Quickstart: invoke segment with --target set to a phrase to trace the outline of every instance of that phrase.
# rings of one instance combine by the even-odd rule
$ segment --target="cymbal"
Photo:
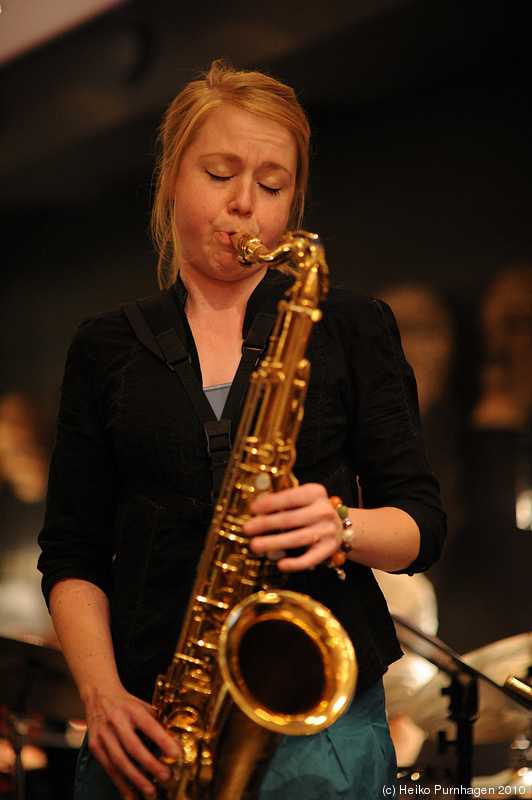
[[[526,733],[532,726],[532,710],[520,703],[517,697],[513,697],[503,684],[510,674],[526,682],[528,670],[532,663],[532,633],[524,633],[488,645],[459,658],[460,667],[464,667],[468,675],[478,678],[478,717],[474,723],[474,741],[480,744],[510,741],[520,733]],[[449,673],[441,669],[433,679],[411,698],[408,712],[414,721],[433,738],[441,731],[453,734],[454,724],[449,718],[449,697],[442,695],[442,689],[449,687]]]
[[[532,667],[532,631],[504,639],[475,650],[464,656],[466,660],[485,675],[498,683],[503,683],[510,674],[522,679],[527,677],[527,670]]]
[[[467,678],[476,675],[477,671],[458,654],[445,644],[441,639],[422,630],[404,618],[395,614],[392,614],[398,638],[403,646],[422,657],[450,676]]]
[[[63,655],[60,650],[16,639],[0,637],[0,705],[6,706],[12,713],[17,715],[38,714],[49,720],[84,719],[85,713],[79,694]]]

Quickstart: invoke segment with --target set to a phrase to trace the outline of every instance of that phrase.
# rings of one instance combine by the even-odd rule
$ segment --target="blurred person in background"
[[[532,623],[530,611],[530,566],[532,562],[532,516],[531,512],[532,442],[531,434],[532,378],[532,264],[524,262],[503,267],[494,276],[481,299],[478,313],[481,353],[481,360],[477,367],[479,394],[472,411],[467,439],[465,485],[468,503],[467,534],[463,539],[460,554],[456,556],[463,591],[455,596],[456,612],[459,602],[471,621],[463,631],[459,643],[465,650],[472,650],[498,640],[529,631]]]
[[[480,314],[480,321],[483,350],[483,361],[480,372],[480,395],[472,413],[472,427],[476,430],[523,430],[529,424],[532,410],[532,264],[523,262],[503,268],[495,277],[486,292]]]
[[[36,567],[39,549],[35,539],[35,530],[42,519],[50,460],[53,444],[54,419],[57,412],[56,404],[43,401],[27,393],[12,391],[0,396],[0,472],[3,478],[0,495],[0,635],[15,638],[27,636],[39,637],[46,642],[57,642],[40,589],[39,574]]]

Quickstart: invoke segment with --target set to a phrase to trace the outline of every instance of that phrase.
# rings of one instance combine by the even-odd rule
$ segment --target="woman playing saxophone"
[[[301,224],[308,173],[309,123],[292,90],[271,77],[215,62],[207,74],[183,88],[162,121],[152,227],[160,255],[159,278],[179,318],[186,362],[220,422],[206,425],[181,378],[152,349],[139,341],[123,309],[101,313],[84,322],[75,335],[66,362],[45,521],[40,537],[43,587],[60,642],[86,707],[88,738],[79,755],[75,800],[155,797],[153,780],[166,781],[169,767],[154,755],[150,742],[169,759],[181,757],[175,740],[153,715],[149,704],[156,676],[168,667],[179,635],[218,486],[217,441],[235,427],[242,406],[244,357],[254,350],[257,363],[265,345],[254,341],[256,320],[271,317],[294,278],[258,260],[242,265],[234,246],[235,234],[249,233],[271,252],[286,232]],[[273,492],[256,493],[243,528],[253,554],[273,554],[288,587],[317,599],[340,620],[356,648],[359,672],[357,692],[347,712],[327,729],[310,736],[289,736],[282,738],[257,793],[258,800],[372,798],[394,783],[395,761],[385,715],[381,675],[401,654],[393,624],[370,568],[411,573],[427,569],[438,557],[446,531],[436,483],[424,454],[413,375],[403,357],[396,325],[388,307],[375,299],[332,287],[321,307],[322,317],[311,332],[307,354],[311,369],[294,470],[298,483]]]

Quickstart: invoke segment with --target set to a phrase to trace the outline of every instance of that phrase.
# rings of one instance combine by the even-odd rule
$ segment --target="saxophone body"
[[[157,679],[152,703],[155,716],[180,743],[183,757],[175,761],[162,757],[173,773],[169,782],[157,785],[158,796],[167,800],[245,800],[250,799],[281,734],[312,734],[328,726],[346,710],[354,691],[357,675],[356,656],[347,634],[329,610],[306,595],[282,589],[283,577],[275,565],[276,553],[264,559],[252,553],[241,527],[249,517],[248,503],[260,493],[272,492],[297,484],[292,469],[296,455],[296,441],[302,418],[310,368],[304,354],[313,325],[322,316],[318,304],[327,292],[327,266],[319,239],[313,234],[298,232],[286,235],[277,249],[270,251],[258,240],[244,233],[236,245],[241,263],[294,264],[295,282],[278,307],[278,314],[265,358],[250,378],[250,385],[225,477],[220,491],[174,657],[166,673]]]

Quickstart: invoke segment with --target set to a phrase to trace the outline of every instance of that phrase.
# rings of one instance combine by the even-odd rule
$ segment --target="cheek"
[[[273,248],[278,244],[279,240],[284,233],[287,227],[290,211],[290,203],[277,207],[272,211],[271,207],[266,209],[262,217],[262,224],[260,224],[261,232],[261,237],[263,241],[268,247]]]
[[[195,197],[185,193],[177,198],[174,207],[174,219],[177,230],[180,236],[184,236],[192,234],[200,230],[207,215],[205,204],[201,198]]]

